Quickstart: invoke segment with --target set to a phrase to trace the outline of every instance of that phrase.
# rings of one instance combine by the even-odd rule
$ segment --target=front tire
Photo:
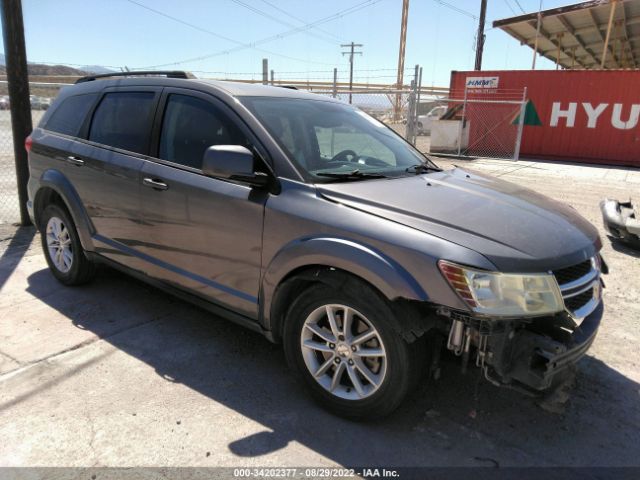
[[[284,334],[284,349],[289,364],[303,379],[310,393],[323,407],[341,416],[354,419],[367,419],[384,417],[396,409],[415,385],[420,374],[425,351],[420,340],[410,344],[403,340],[397,330],[393,312],[387,301],[369,286],[354,279],[350,279],[338,288],[332,288],[323,284],[316,284],[305,291],[292,305],[287,316]]]
[[[46,206],[41,216],[40,228],[42,247],[48,265],[55,278],[62,283],[69,286],[85,284],[95,276],[95,265],[88,260],[81,245],[77,231],[69,214],[65,209],[56,204]]]

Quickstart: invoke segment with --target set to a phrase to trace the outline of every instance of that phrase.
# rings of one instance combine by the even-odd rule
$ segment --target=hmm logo
[[[499,77],[466,77],[466,87],[469,88],[494,88],[492,89],[498,88],[499,81]]]

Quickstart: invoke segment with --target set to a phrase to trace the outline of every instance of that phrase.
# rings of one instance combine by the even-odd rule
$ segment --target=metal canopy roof
[[[492,27],[501,29],[518,40],[524,45],[528,45],[538,53],[565,68],[605,68],[609,69],[626,68],[640,68],[640,0],[595,0],[495,21]],[[607,44],[604,65],[602,60],[605,49]]]

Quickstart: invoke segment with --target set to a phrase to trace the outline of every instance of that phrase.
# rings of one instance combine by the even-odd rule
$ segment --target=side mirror
[[[202,170],[205,175],[216,178],[239,181],[254,186],[264,186],[268,184],[269,179],[266,174],[255,171],[255,162],[253,153],[245,147],[236,145],[216,145],[208,148],[205,152],[203,157]]]

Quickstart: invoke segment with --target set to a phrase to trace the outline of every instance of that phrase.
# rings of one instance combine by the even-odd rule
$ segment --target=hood
[[[427,233],[474,250],[488,258],[499,270],[507,272],[528,272],[553,270],[578,263],[592,256],[601,246],[597,230],[571,207],[548,198],[524,187],[492,177],[456,168],[452,170],[408,177],[317,185],[320,194],[327,199]]]

